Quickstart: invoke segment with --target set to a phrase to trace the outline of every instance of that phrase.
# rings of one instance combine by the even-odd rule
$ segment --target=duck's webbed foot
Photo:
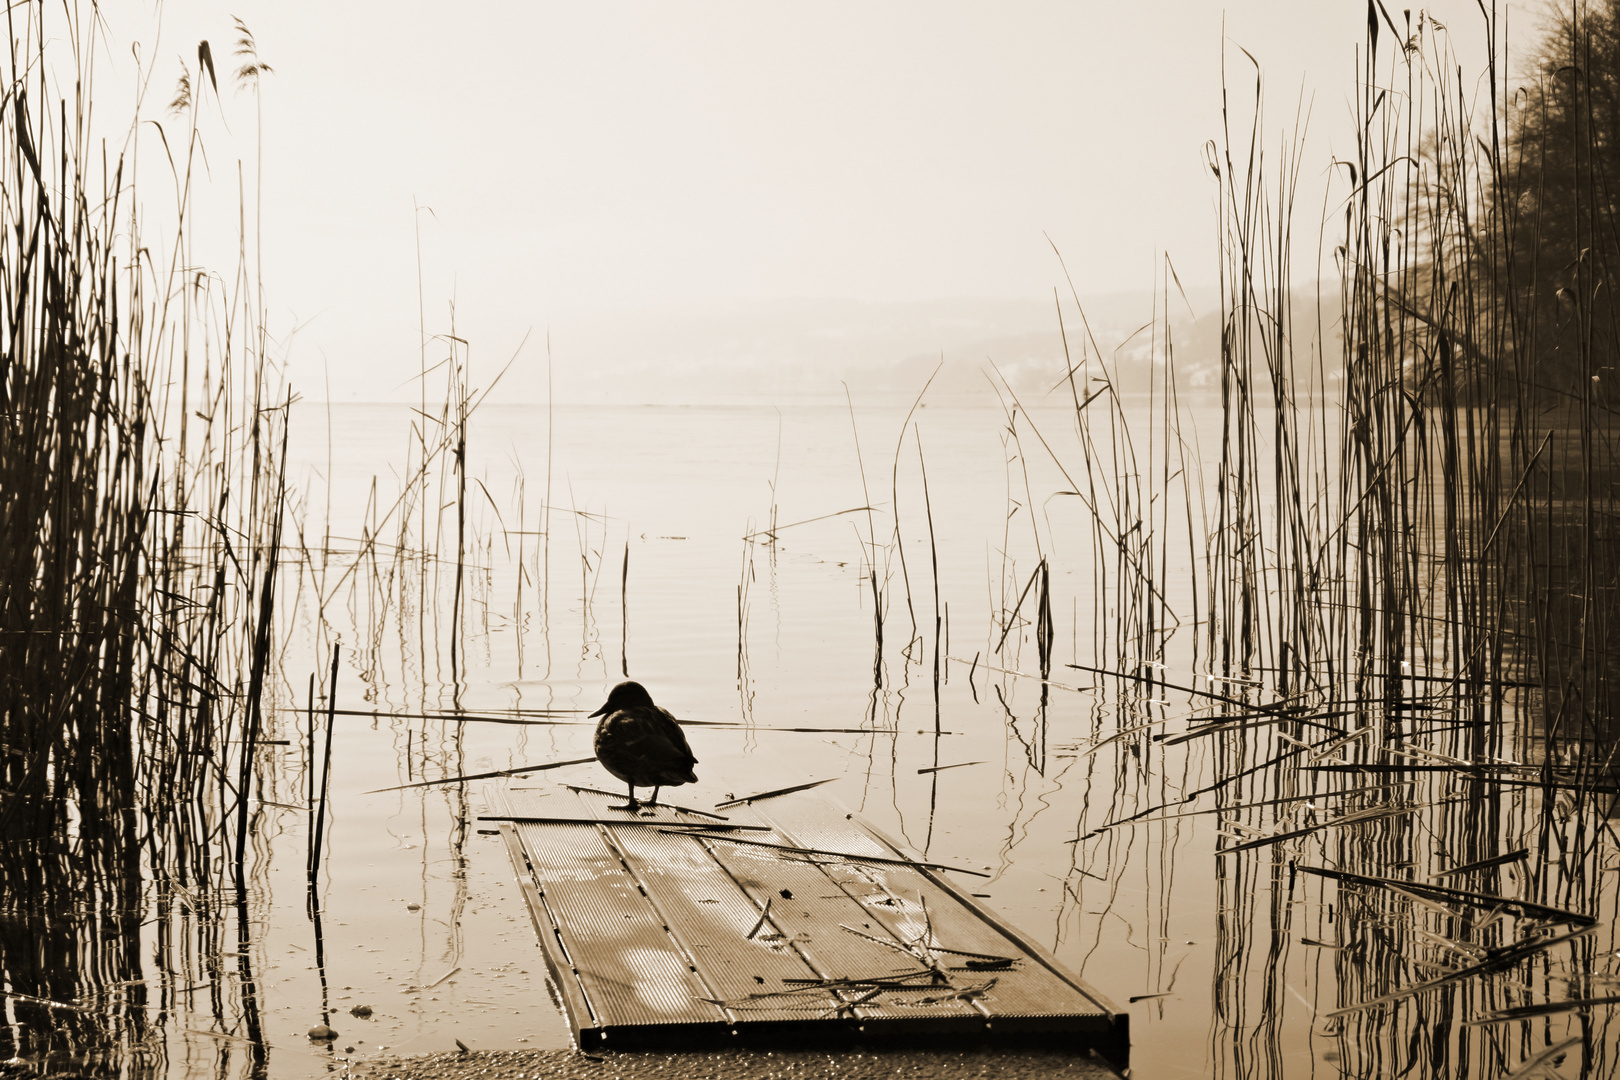
[[[633,785],[630,785],[626,804],[618,805],[611,805],[607,808],[613,810],[632,811],[639,810],[642,804],[635,798]]]
[[[657,812],[657,794],[659,789],[655,785],[653,794],[650,798],[639,803],[640,812],[641,816],[655,816]]]

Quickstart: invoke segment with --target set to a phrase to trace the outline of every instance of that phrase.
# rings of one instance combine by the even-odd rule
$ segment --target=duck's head
[[[640,683],[633,681],[626,681],[618,684],[611,691],[605,704],[589,716],[594,717],[607,715],[617,711],[640,707],[653,707],[654,703],[648,692]]]

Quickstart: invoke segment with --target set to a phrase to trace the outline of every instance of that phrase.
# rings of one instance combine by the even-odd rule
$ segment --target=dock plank
[[[690,959],[708,998],[725,1002],[729,1013],[757,1019],[802,1020],[809,1006],[750,997],[759,992],[780,987],[789,979],[815,978],[817,974],[796,951],[758,935],[749,938],[750,930],[759,923],[762,912],[704,846],[688,835],[671,835],[647,828],[605,828],[605,842],[617,849],[632,874]],[[591,793],[577,793],[581,814],[598,818],[648,821],[649,817],[609,809],[610,799]],[[679,815],[666,815],[678,824]]]
[[[552,818],[545,823],[503,821],[501,827],[580,1046],[695,1046],[718,1038],[897,1037],[1022,1033],[1068,1037],[1123,1064],[1128,1051],[1127,1018],[1033,942],[978,905],[941,872],[914,863],[916,855],[852,815],[807,794],[729,809],[730,823],[752,827],[730,835],[778,847],[729,843],[725,832],[689,829],[715,817],[662,805],[637,812],[613,809],[614,798],[600,792],[557,789],[491,791],[489,802],[502,816]]]
[[[1079,980],[1061,973],[1046,951],[1020,935],[1012,934],[961,892],[940,879],[945,875],[921,869],[874,863],[856,864],[847,885],[856,892],[870,920],[884,925],[896,937],[964,979],[995,980],[994,987],[974,1000],[984,1006],[989,1019],[1012,1017],[1083,1017],[1105,1022],[1113,1011],[1105,999]],[[882,858],[909,857],[905,851],[884,842],[820,800],[785,800],[762,811],[762,817],[780,826],[783,834],[802,846],[838,849]],[[1014,959],[1011,967],[998,970],[963,971],[969,958],[962,953]]]
[[[873,984],[928,969],[884,924],[875,923],[844,882],[859,874],[851,864],[833,859],[803,860],[783,857],[763,849],[727,845],[719,838],[704,838],[716,859],[728,868],[739,886],[761,903],[770,900],[773,929],[802,952],[830,983]],[[889,1015],[902,1017],[949,1016],[972,1019],[976,1011],[959,997],[932,1004],[924,999],[942,994],[931,979],[919,979],[913,987],[884,990],[853,1009],[855,1016],[867,1018]],[[845,1001],[866,997],[869,986],[840,994]],[[823,1008],[837,1008],[830,993],[822,1002]],[[869,936],[846,932],[839,927],[847,925]]]
[[[732,1011],[753,1020],[814,1018],[841,1014],[864,1018],[881,1015],[887,1006],[899,1004],[903,1015],[971,1015],[974,1009],[957,998],[932,1005],[923,999],[941,994],[928,984],[870,994],[872,986],[854,985],[895,978],[923,967],[892,934],[864,922],[864,909],[828,875],[828,866],[783,857],[768,849],[736,847],[708,838],[651,834],[641,828],[615,831],[615,843],[634,852],[633,869],[646,875],[660,901],[671,892],[670,902],[703,940],[745,939],[754,927],[765,921],[741,958],[726,957],[723,949],[699,958],[700,969],[711,960],[739,964],[751,983],[719,971],[711,979]],[[594,793],[582,793],[583,812],[595,817],[630,816],[608,808],[612,800]],[[749,822],[773,830],[763,835],[748,833],[751,838],[781,845],[791,842],[746,809]],[[841,922],[876,933],[889,941],[888,947],[836,929]],[[756,958],[760,948],[795,960],[762,965]],[[848,866],[833,860],[832,866],[851,873]],[[674,823],[677,815],[660,813]],[[728,892],[733,902],[726,913]],[[694,896],[700,906],[691,911]]]
[[[564,951],[555,967],[573,973],[584,992],[595,1026],[725,1022],[724,1013],[701,1000],[707,994],[653,907],[593,825],[511,825],[522,844],[537,892],[555,926],[555,941]],[[525,812],[521,804],[509,808],[515,813]]]

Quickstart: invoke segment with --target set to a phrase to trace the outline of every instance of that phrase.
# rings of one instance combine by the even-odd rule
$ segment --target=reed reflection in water
[[[1105,562],[1060,539],[1082,534],[1089,512],[1072,496],[1053,503],[1039,534],[1001,527],[1028,467],[1032,489],[1069,490],[1049,460],[1023,459],[998,406],[922,410],[941,601],[936,639],[927,523],[902,528],[916,589],[929,597],[913,632],[896,584],[898,557],[868,543],[843,514],[749,542],[740,578],[736,537],[769,515],[774,477],[780,523],[861,506],[853,447],[840,463],[828,460],[833,431],[848,430],[847,409],[556,409],[559,454],[575,492],[611,493],[568,509],[569,534],[553,539],[549,581],[534,544],[509,544],[493,522],[471,512],[459,687],[446,640],[421,642],[421,577],[378,560],[350,592],[321,592],[381,545],[333,543],[283,578],[281,609],[298,627],[273,687],[260,760],[264,801],[250,820],[246,906],[228,873],[212,894],[188,882],[152,909],[166,915],[138,933],[129,929],[118,978],[97,975],[89,988],[103,996],[156,954],[176,975],[159,1009],[144,1008],[151,1058],[161,1072],[252,1070],[251,1008],[275,1073],[317,1075],[327,1054],[364,1057],[379,1043],[408,1049],[564,1044],[502,851],[477,831],[477,785],[442,784],[367,795],[377,789],[590,757],[586,712],[628,665],[682,716],[704,769],[691,799],[701,801],[835,777],[827,790],[936,857],[995,876],[975,891],[1137,1015],[1135,1067],[1150,1076],[1185,1065],[1187,1047],[1212,1036],[1209,1059],[1193,1069],[1290,1076],[1305,1059],[1385,1060],[1393,1031],[1442,1033],[1419,1063],[1431,1075],[1465,1075],[1490,1053],[1520,1061],[1532,1047],[1496,1041],[1530,1020],[1463,1028],[1461,1022],[1525,1004],[1521,968],[1467,978],[1330,1020],[1332,1010],[1355,1007],[1470,965],[1469,950],[1511,947],[1552,923],[1529,908],[1475,908],[1420,879],[1526,848],[1546,822],[1540,771],[1456,765],[1482,759],[1458,710],[1472,700],[1435,676],[1406,676],[1394,708],[1386,695],[1329,694],[1322,675],[1287,697],[1238,677],[1212,678],[1194,651],[1188,561],[1161,524],[1153,560],[1168,567],[1156,659],[1130,653],[1144,635],[1088,638],[1084,628],[1105,570],[1104,597],[1148,550]],[[1435,881],[1471,895],[1521,900],[1599,917],[1608,926],[1601,822],[1569,805],[1563,820],[1584,846],[1545,864],[1541,854]],[[491,406],[474,419],[468,460],[489,489],[518,482],[497,465],[538,457],[529,409]],[[1603,937],[1556,944],[1520,959],[1603,997]],[[656,469],[637,453],[604,461],[592,442],[619,423],[690,449]],[[403,410],[335,407],[361,464]],[[308,904],[309,808],[320,804],[325,738],[333,741],[315,922]],[[292,660],[338,638],[365,643],[341,652],[334,702],[329,671]],[[1066,411],[1052,406],[1018,416],[1058,449]],[[596,784],[593,765],[509,782]],[[905,409],[856,409],[862,430],[899,426]],[[902,503],[922,505],[921,470],[900,474]],[[1323,879],[1302,867],[1396,881],[1396,887]],[[1523,688],[1502,699],[1510,719],[1542,699]],[[884,648],[876,649],[872,579],[885,601]],[[331,1052],[304,1037],[316,1022],[340,1032]],[[1369,751],[1390,723],[1401,725],[1396,754]],[[440,567],[437,601],[452,603],[454,573]],[[62,992],[70,1005],[136,1000]],[[1513,727],[1485,755],[1516,753]],[[786,443],[781,471],[757,447]],[[607,513],[605,502],[638,506],[638,520]],[[361,1021],[347,1011],[367,1003],[377,1015]]]
[[[704,779],[684,797],[697,803],[815,782],[934,858],[989,871],[985,900],[1134,1013],[1136,1072],[1152,1076],[1609,1074],[1616,1050],[1613,715],[1613,411],[1604,398],[1605,306],[1545,329],[1539,295],[1478,245],[1476,193],[1503,162],[1471,156],[1477,116],[1458,114],[1444,41],[1420,18],[1409,48],[1369,47],[1357,97],[1364,140],[1347,184],[1337,297],[1299,296],[1286,203],[1303,163],[1212,145],[1225,262],[1215,361],[1178,372],[1175,268],[1164,262],[1144,348],[1104,350],[1072,297],[1054,315],[1066,363],[1038,378],[989,364],[990,390],[967,403],[943,398],[667,408],[496,405],[464,338],[426,335],[417,407],[313,406],[274,386],[262,329],[196,375],[160,342],[262,323],[253,287],[217,294],[135,258],[119,262],[86,211],[121,191],[52,186],[38,168],[85,139],[26,102],[0,116],[19,189],[4,188],[8,332],[24,344],[5,371],[4,566],[1,1051],[35,1065],[171,1076],[318,1076],[375,1050],[565,1044],[503,851],[478,829],[479,783],[596,782],[585,715],[622,676],[642,680],[685,721]],[[160,333],[113,311],[178,295],[181,309]],[[1386,85],[1425,77],[1441,92],[1389,98]],[[1407,154],[1422,132],[1463,153]]]

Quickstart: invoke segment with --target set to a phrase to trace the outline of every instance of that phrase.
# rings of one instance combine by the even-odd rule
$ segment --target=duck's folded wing
[[[698,759],[693,754],[683,730],[671,713],[663,709],[659,709],[663,722],[664,734],[672,746],[678,749],[686,758],[689,764],[696,764]]]
[[[695,761],[679,728],[664,719],[644,713],[627,719],[615,726],[614,737],[609,743],[607,756],[598,755],[610,768],[633,778],[638,785],[691,783],[696,780],[692,767]]]

